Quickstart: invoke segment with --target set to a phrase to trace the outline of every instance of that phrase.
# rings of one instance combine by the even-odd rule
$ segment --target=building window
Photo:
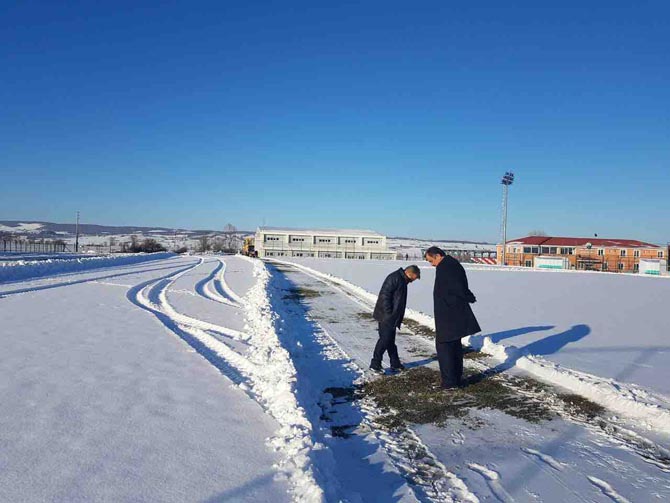
[[[549,254],[550,252],[550,248],[548,247],[542,247],[541,249],[541,253],[544,254]]]
[[[354,239],[345,239],[344,242],[346,244],[355,244],[356,242],[356,240]]]
[[[624,269],[624,264],[620,262],[619,264],[618,262],[618,270],[621,271]]]
[[[603,262],[602,266],[602,270],[605,271],[609,270],[608,269],[608,264],[607,262]]]
[[[532,267],[532,261],[530,260],[526,260],[525,263],[525,267]]]
[[[635,263],[637,264],[634,264],[634,272],[639,272],[639,263]]]
[[[604,256],[604,249],[598,249],[598,253],[597,251],[598,256]]]
[[[574,253],[574,248],[570,248],[564,247],[565,248],[560,248],[560,255],[573,255]]]
[[[658,258],[664,258],[664,253],[663,251],[659,251],[658,254]]]
[[[634,250],[634,258],[639,258],[640,256],[640,250]]]
[[[620,256],[622,257],[626,257],[627,250],[626,249],[622,249],[621,251],[620,249]]]

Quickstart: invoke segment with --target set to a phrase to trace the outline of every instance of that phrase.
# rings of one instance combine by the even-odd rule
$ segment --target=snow
[[[37,223],[19,223],[15,226],[8,226],[0,224],[0,232],[19,233],[33,233],[38,232],[44,225]]]
[[[482,267],[468,267],[468,276],[471,289],[479,300],[472,306],[483,330],[482,334],[470,338],[470,344],[494,354],[504,364],[521,367],[539,377],[569,389],[648,426],[670,433],[670,368],[666,363],[670,348],[667,342],[667,320],[664,309],[666,299],[670,297],[670,282],[667,278],[591,273],[496,270]],[[343,284],[352,286],[362,298],[373,301],[385,276],[408,262],[358,261],[294,258],[287,261],[309,268],[312,273],[319,272],[343,279]],[[428,325],[434,324],[431,316],[423,313],[432,313],[433,268],[421,264],[422,278],[410,286],[408,299],[409,315]]]
[[[153,254],[138,254],[86,257],[69,255],[60,256],[56,254],[48,258],[42,256],[35,260],[22,260],[0,261],[0,283],[18,281],[33,278],[85,271],[108,267],[114,267],[164,259],[175,255],[171,253],[157,253]]]
[[[3,350],[0,362],[0,467],[0,501],[18,501],[289,501],[286,482],[278,478],[275,466],[280,457],[265,446],[263,439],[272,436],[279,425],[196,351],[128,299],[133,286],[153,283],[197,264],[199,259],[178,257],[161,260],[161,268],[145,263],[57,278],[60,285],[56,287],[53,278],[3,286],[0,311],[4,326],[0,336]]]
[[[379,426],[384,413],[371,399],[346,400],[346,391],[370,377],[366,370],[377,336],[374,323],[357,315],[370,311],[383,277],[402,263],[299,259],[301,269],[283,273],[260,261],[238,256],[154,254],[149,262],[106,258],[59,261],[40,278],[16,279],[38,267],[37,261],[11,266],[13,281],[0,284],[0,345],[0,501],[405,501],[633,501],[670,498],[668,437],[663,429],[668,406],[662,390],[643,380],[647,374],[632,366],[627,379],[605,375],[612,365],[625,365],[626,351],[612,351],[634,324],[645,331],[659,330],[657,315],[630,320],[623,316],[608,326],[610,310],[600,308],[601,297],[625,286],[616,296],[637,309],[647,300],[658,314],[654,298],[667,294],[663,279],[532,272],[471,268],[471,286],[480,299],[474,308],[487,333],[470,339],[471,345],[480,345],[506,373],[530,372],[589,396],[595,389],[612,408],[596,425],[575,417],[560,416],[542,423],[530,423],[497,410],[477,409],[468,414],[477,427],[455,420],[443,425],[411,425],[392,431]],[[397,341],[407,367],[433,366],[431,341],[404,330]],[[425,267],[422,280],[410,285],[410,316],[431,324],[432,268]],[[646,347],[645,359],[630,355],[639,364],[652,365],[660,380],[667,372],[655,358],[654,348],[663,346],[662,339],[637,335],[634,345]],[[319,292],[315,297],[295,301],[296,287]],[[595,357],[599,350],[612,356],[608,365]],[[588,310],[579,307],[586,298],[593,299]],[[640,424],[632,425],[626,418],[637,415]],[[615,416],[618,399],[621,418]]]
[[[657,449],[661,459],[668,459],[668,450],[629,430],[625,430],[614,416],[603,416],[604,424],[561,416],[535,424],[490,408],[469,410],[468,421],[452,419],[445,425],[414,425],[402,439],[381,431],[379,435],[391,454],[397,469],[402,470],[421,499],[429,501],[455,500],[502,501],[643,501],[670,499],[670,486],[667,482],[668,465],[664,462],[658,465],[646,449]],[[375,322],[362,320],[357,314],[362,311],[370,313],[374,304],[374,295],[365,296],[326,276],[311,273],[287,272],[272,272],[278,285],[291,284],[316,291],[320,294],[305,301],[307,315],[316,326],[316,340],[329,339],[335,343],[344,364],[360,372],[367,367],[377,337]],[[434,367],[436,363],[424,357],[433,350],[431,341],[402,329],[396,340],[402,360],[409,369],[427,365]],[[437,492],[422,491],[428,481],[421,478],[429,465],[438,477]],[[406,452],[424,451],[430,461],[414,467]],[[365,410],[373,422],[375,410]],[[340,418],[342,423],[351,423],[351,417]],[[339,420],[336,414],[328,420]],[[668,435],[661,439],[667,445]]]

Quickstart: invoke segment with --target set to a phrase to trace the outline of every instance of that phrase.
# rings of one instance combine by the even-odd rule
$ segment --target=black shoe
[[[379,375],[383,375],[384,373],[384,369],[380,366],[372,366],[372,364],[369,368],[372,372]]]
[[[399,364],[397,365],[391,366],[391,371],[398,372],[404,371],[406,368],[403,364]]]
[[[442,390],[448,391],[461,389],[465,387],[463,384],[450,385],[446,385],[442,384],[441,387]]]

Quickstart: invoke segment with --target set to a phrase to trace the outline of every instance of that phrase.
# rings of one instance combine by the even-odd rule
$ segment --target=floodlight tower
[[[502,178],[501,183],[503,186],[502,215],[502,222],[501,226],[502,232],[502,265],[506,265],[507,220],[508,193],[510,187],[514,181],[514,172],[505,172]]]
[[[78,210],[76,213],[76,229],[75,248],[75,252],[78,253],[79,249],[79,231],[80,213]]]

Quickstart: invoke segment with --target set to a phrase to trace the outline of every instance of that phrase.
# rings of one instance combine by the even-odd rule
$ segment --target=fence
[[[68,248],[66,243],[61,241],[42,241],[38,242],[22,240],[6,239],[0,239],[0,252],[5,253],[64,253],[70,251]]]

